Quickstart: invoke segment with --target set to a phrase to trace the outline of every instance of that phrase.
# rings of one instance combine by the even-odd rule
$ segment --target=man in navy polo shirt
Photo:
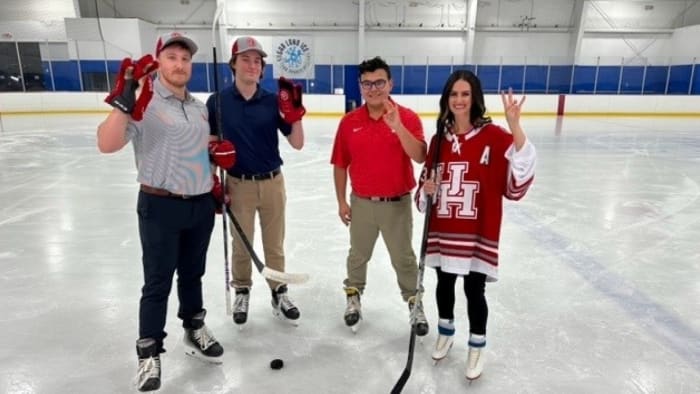
[[[265,262],[271,269],[285,272],[284,244],[286,195],[284,179],[281,169],[283,162],[279,150],[279,130],[294,149],[301,150],[305,141],[301,119],[305,112],[301,102],[301,87],[281,78],[279,95],[262,88],[259,84],[265,64],[266,53],[259,42],[253,37],[241,37],[235,40],[229,65],[235,78],[234,84],[211,96],[207,102],[212,135],[222,130],[224,139],[234,142],[238,156],[235,165],[229,169],[226,182],[228,194],[232,200],[231,209],[248,239],[253,243],[254,223],[256,211],[259,215]],[[239,326],[247,321],[250,290],[252,283],[252,267],[251,258],[238,234],[232,226],[233,242],[232,271],[232,284],[236,294],[233,311],[233,320]],[[296,325],[301,313],[288,296],[286,284],[268,280],[268,285],[271,289],[273,314]]]

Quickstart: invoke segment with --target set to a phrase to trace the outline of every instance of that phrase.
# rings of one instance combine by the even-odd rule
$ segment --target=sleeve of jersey
[[[430,167],[433,161],[435,146],[437,142],[435,136],[431,140],[427,155],[426,160],[420,175],[418,187],[415,194],[414,199],[417,209],[421,212],[425,212],[427,205],[427,196],[423,189],[423,185],[428,176],[431,171]],[[433,202],[434,204],[436,199],[434,199]]]
[[[525,144],[519,152],[515,148],[512,144],[506,152],[506,157],[509,161],[509,168],[507,180],[507,184],[505,197],[511,200],[520,200],[527,192],[534,179],[537,153],[533,144],[531,144],[527,139]]]

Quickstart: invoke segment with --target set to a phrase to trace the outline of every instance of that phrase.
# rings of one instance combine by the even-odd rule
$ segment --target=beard
[[[168,72],[166,73],[161,73],[160,77],[168,84],[174,87],[179,88],[185,88],[190,79],[191,75],[185,72]]]

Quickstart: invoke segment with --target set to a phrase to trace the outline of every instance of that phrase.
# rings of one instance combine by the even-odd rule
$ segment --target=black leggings
[[[464,292],[467,299],[467,309],[470,326],[470,333],[481,335],[486,335],[486,326],[488,315],[488,308],[485,296],[485,287],[486,275],[481,273],[474,272],[470,272],[469,275],[463,277]],[[436,297],[439,315],[440,319],[454,319],[455,289],[455,285],[458,275],[450,273],[443,272],[440,268],[436,268],[437,278]]]

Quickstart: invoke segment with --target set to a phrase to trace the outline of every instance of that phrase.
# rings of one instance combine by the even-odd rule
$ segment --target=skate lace
[[[442,350],[448,346],[451,342],[453,338],[452,336],[448,336],[440,334],[437,341],[436,346],[436,350]]]
[[[361,307],[360,300],[358,295],[352,295],[347,297],[347,312],[354,312],[359,311]]]
[[[422,302],[415,303],[415,302],[411,304],[411,322],[412,324],[417,323],[423,323],[427,322],[427,320],[424,311]]]
[[[296,307],[290,297],[285,294],[278,294],[278,300],[279,308],[284,311],[287,311]]]
[[[236,313],[240,312],[247,313],[249,305],[249,294],[237,294],[235,298],[234,305],[234,312]]]
[[[138,387],[142,387],[146,382],[149,378],[158,378],[160,373],[160,358],[152,357],[148,357],[148,358],[140,360],[139,366],[137,374],[137,383]]]
[[[192,333],[193,338],[202,351],[208,349],[209,347],[217,342],[212,333],[208,329],[206,325],[198,329],[193,330]]]
[[[468,358],[468,368],[471,369],[475,369],[477,366],[480,358],[481,350],[482,349],[476,348],[471,348],[469,349]]]

